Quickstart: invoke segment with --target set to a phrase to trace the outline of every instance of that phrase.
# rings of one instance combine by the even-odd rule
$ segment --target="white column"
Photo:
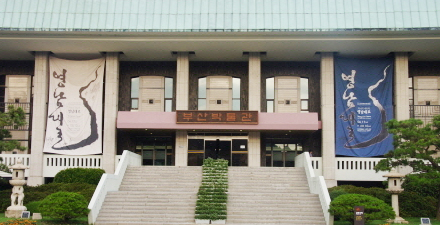
[[[119,76],[119,52],[107,52],[106,55],[105,82],[105,94],[104,92],[105,100],[104,106],[103,143],[103,156],[102,167],[106,173],[115,173],[115,156],[117,152],[116,121],[118,109]]]
[[[188,147],[187,135],[187,131],[183,131],[179,130],[180,131],[176,131],[176,143],[175,148],[176,146],[175,157],[175,166],[187,166],[188,164],[188,152],[187,145]]]
[[[333,53],[325,52],[321,54],[321,110],[322,132],[322,161],[323,159],[322,173],[326,181],[327,186],[329,187],[337,186],[337,182],[335,179],[336,166],[335,153],[335,116],[334,112],[335,108],[334,95],[334,58]]]
[[[249,132],[248,149],[248,166],[251,167],[260,167],[261,165],[261,151],[260,132]]]
[[[261,112],[261,54],[258,52],[250,52],[249,55],[249,110]]]
[[[177,83],[176,90],[176,110],[188,110],[189,102],[188,104],[189,98],[189,53],[187,52],[178,52],[177,55],[177,80],[176,85]],[[192,88],[196,88],[198,87],[194,87]]]
[[[249,110],[261,112],[261,56],[260,52],[250,52],[249,55],[249,72],[248,70],[249,76]],[[248,149],[248,167],[261,167],[261,161],[260,157],[261,153],[260,140],[260,132],[249,132]]]
[[[176,105],[176,110],[188,110],[189,106],[189,52],[177,52],[177,68]],[[187,131],[177,130],[176,135],[175,166],[188,166],[188,148]]]
[[[409,71],[408,62],[409,58],[408,53],[404,52],[395,52],[395,59],[394,88],[395,92],[394,94],[395,100],[394,98],[395,106],[395,119],[400,120],[404,120],[409,119],[409,78]]]
[[[45,132],[47,113],[48,86],[49,84],[49,52],[35,52],[35,66],[33,82],[33,103],[32,126],[31,146],[30,167],[28,181],[28,186],[36,186],[44,183],[43,169],[44,163],[43,147],[44,147]]]

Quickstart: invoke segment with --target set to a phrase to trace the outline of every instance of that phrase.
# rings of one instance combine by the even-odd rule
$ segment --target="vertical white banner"
[[[67,155],[85,155],[98,154],[102,153],[102,112],[103,90],[103,81],[105,62],[104,58],[80,61],[59,59],[60,58],[50,57],[49,101],[48,112],[44,150],[45,153],[53,153]]]

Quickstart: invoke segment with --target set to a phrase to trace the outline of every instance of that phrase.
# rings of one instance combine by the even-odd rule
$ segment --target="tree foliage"
[[[14,140],[5,140],[5,138],[10,138],[12,137],[10,131],[6,128],[11,127],[18,126],[22,126],[26,124],[25,114],[24,110],[20,107],[16,108],[12,105],[9,105],[7,111],[5,112],[0,112],[0,153],[3,151],[11,151],[15,149],[24,150],[25,150],[25,147],[22,147],[18,141]]]
[[[440,160],[437,156],[440,150],[440,115],[438,115],[433,118],[432,123],[428,124],[423,124],[422,120],[412,119],[398,121],[394,119],[387,122],[388,132],[394,135],[394,140],[393,144],[395,149],[385,155],[386,159],[379,161],[375,168],[376,171],[388,171],[399,166],[408,166],[412,167],[414,173],[420,174],[424,174],[424,176],[433,176],[437,177],[440,172],[440,168],[439,164]],[[433,189],[436,193],[433,195],[423,195],[426,196],[431,196],[440,200],[440,196],[437,189]],[[437,219],[440,219],[440,204],[437,207]],[[415,189],[411,191],[418,192],[417,188],[407,185],[408,190]],[[407,179],[416,179],[407,176]]]
[[[383,171],[389,170],[394,167],[401,166],[411,166],[414,172],[434,172],[432,171],[440,172],[440,167],[439,165],[440,159],[434,156],[440,151],[440,140],[439,136],[440,130],[440,115],[433,117],[432,124],[423,125],[423,121],[416,119],[411,119],[400,121],[394,119],[387,122],[389,133],[393,134],[394,142],[393,142],[395,149],[385,155],[386,159],[381,160],[375,167],[376,171],[382,170]]]

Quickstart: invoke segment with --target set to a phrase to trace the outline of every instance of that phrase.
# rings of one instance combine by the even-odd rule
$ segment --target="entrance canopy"
[[[212,129],[219,130],[307,130],[312,131],[321,129],[321,123],[318,119],[318,113],[258,113],[258,124],[215,124],[211,123],[203,124],[176,124],[176,112],[136,112],[118,111],[117,126],[118,129],[161,129],[184,130],[189,130],[193,129],[200,130],[208,130]]]

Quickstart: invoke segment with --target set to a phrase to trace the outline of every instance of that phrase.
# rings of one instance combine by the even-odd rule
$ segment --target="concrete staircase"
[[[108,193],[95,225],[114,224],[194,224],[194,215],[197,192],[201,182],[201,167],[154,167],[145,166],[141,167],[128,167],[119,190],[120,191]]]
[[[228,211],[227,224],[236,224],[257,225],[261,224],[272,225],[305,225],[303,224],[326,225],[318,195],[310,194],[304,168],[277,168],[263,167],[259,168],[239,167],[229,167],[229,189],[227,211]]]
[[[324,218],[318,196],[310,193],[305,175],[304,168],[269,168],[229,167],[228,213],[227,224],[265,225],[302,225],[306,224],[325,225]],[[154,167],[145,166],[141,167],[128,167],[119,191],[108,193],[95,225],[114,224],[164,224],[194,224],[194,215],[197,192],[201,182],[201,167]]]

